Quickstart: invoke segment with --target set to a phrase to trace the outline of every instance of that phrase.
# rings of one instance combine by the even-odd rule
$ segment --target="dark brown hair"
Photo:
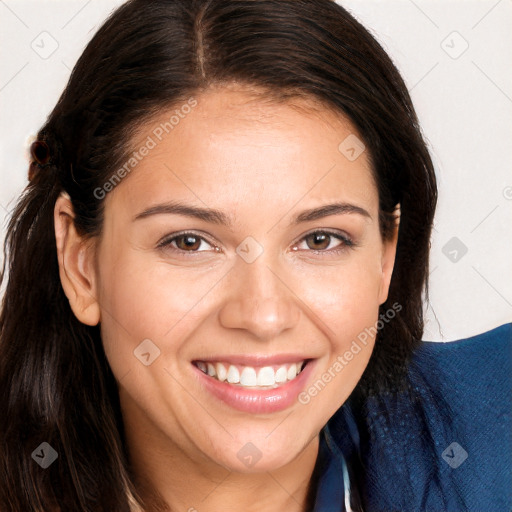
[[[401,203],[401,217],[396,262],[388,299],[381,307],[382,314],[397,302],[403,309],[379,331],[373,355],[357,389],[367,396],[400,387],[405,367],[423,332],[422,298],[428,274],[429,241],[436,202],[436,183],[432,165],[406,86],[389,57],[368,31],[343,8],[330,0],[131,0],[114,12],[91,40],[73,70],[68,84],[37,138],[49,145],[50,159],[38,168],[15,208],[7,230],[4,276],[8,276],[0,320],[0,401],[3,411],[0,421],[0,510],[20,512],[59,510],[121,512],[129,510],[128,490],[137,495],[125,448],[116,382],[103,351],[99,328],[81,324],[73,314],[60,283],[53,223],[54,203],[63,190],[71,196],[78,232],[93,237],[101,233],[103,202],[94,192],[110,178],[130,149],[127,145],[136,129],[160,111],[201,94],[207,87],[235,82],[263,90],[271,97],[286,100],[297,96],[316,100],[353,122],[369,153],[378,189],[383,237],[389,236],[395,205]],[[48,442],[58,453],[58,462],[43,471],[30,457],[41,442]]]

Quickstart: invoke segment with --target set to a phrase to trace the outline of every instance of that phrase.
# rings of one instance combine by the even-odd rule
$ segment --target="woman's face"
[[[106,198],[104,228],[95,253],[96,295],[101,313],[101,330],[107,357],[119,384],[122,410],[126,424],[154,440],[159,438],[162,451],[180,452],[200,464],[212,461],[237,472],[268,471],[289,463],[306,448],[353,390],[368,362],[374,343],[372,329],[378,319],[378,306],[386,300],[396,244],[382,241],[378,221],[378,196],[366,153],[358,146],[354,126],[328,111],[295,108],[248,95],[248,91],[225,88],[199,95],[191,108],[178,106],[144,127],[133,142],[137,163]],[[168,122],[177,109],[180,122]]]

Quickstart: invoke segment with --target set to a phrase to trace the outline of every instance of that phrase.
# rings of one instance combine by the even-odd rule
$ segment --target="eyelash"
[[[295,246],[309,237],[316,234],[320,234],[327,235],[340,241],[341,243],[336,248],[320,250],[310,249],[300,249],[315,254],[339,254],[347,250],[356,246],[355,242],[347,235],[336,231],[337,232],[326,229],[321,230],[315,230],[305,234],[298,241],[293,244]],[[181,237],[188,236],[186,235],[192,236],[213,246],[217,252],[220,250],[216,245],[203,236],[191,231],[184,231],[170,235],[158,243],[157,248],[162,249],[169,249],[173,252],[192,257],[196,254],[208,251],[186,251],[173,246],[171,244]]]

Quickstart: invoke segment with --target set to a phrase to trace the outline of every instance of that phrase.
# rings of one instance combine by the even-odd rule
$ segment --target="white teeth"
[[[289,380],[291,380],[297,376],[297,365],[294,363],[292,363],[288,369],[287,374],[288,381]]]
[[[257,381],[257,385],[260,386],[272,386],[275,384],[275,380],[274,371],[272,367],[264,367],[262,368],[261,368],[258,374]]]
[[[292,363],[279,366],[275,371],[273,366],[261,367],[259,371],[252,367],[248,366],[239,367],[225,363],[197,361],[196,367],[206,374],[222,382],[226,381],[231,384],[238,384],[241,386],[253,388],[258,386],[263,388],[276,387],[280,384],[293,380],[301,371],[303,363]]]
[[[216,371],[214,365],[210,363],[207,363],[207,371],[208,375],[213,377],[216,376]]]
[[[230,364],[227,374],[227,380],[228,382],[233,384],[241,382],[240,381],[240,376],[239,371],[235,366],[231,365]]]
[[[222,381],[226,380],[227,372],[226,368],[222,363],[218,363],[216,364],[216,368],[217,376],[218,380],[222,382]]]
[[[257,385],[257,381],[256,372],[254,368],[250,367],[245,367],[242,372],[240,376],[240,384],[243,386],[255,386]]]
[[[287,378],[287,369],[285,365],[279,367],[275,374],[275,382],[277,383],[281,383],[286,382]]]

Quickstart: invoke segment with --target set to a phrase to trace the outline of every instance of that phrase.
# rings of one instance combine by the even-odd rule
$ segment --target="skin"
[[[55,205],[55,225],[61,281],[77,319],[91,326],[100,322],[106,355],[117,379],[130,458],[140,481],[156,490],[172,510],[304,511],[308,486],[317,455],[319,431],[351,393],[367,365],[374,343],[373,338],[307,405],[297,402],[282,412],[252,415],[235,410],[212,396],[200,385],[191,361],[219,354],[304,354],[316,361],[305,390],[327,371],[365,328],[375,325],[379,306],[386,300],[395,257],[396,238],[383,242],[378,226],[378,196],[366,152],[351,163],[338,149],[340,142],[357,131],[348,120],[313,103],[297,99],[293,104],[271,101],[242,88],[228,87],[210,90],[197,97],[198,105],[167,135],[106,198],[102,237],[83,240],[74,230],[72,205],[64,193]],[[170,201],[217,209],[233,220],[231,227],[177,214],[160,214],[133,221],[134,216],[149,207]],[[301,212],[340,201],[365,209],[369,216],[352,213],[335,214],[300,223],[291,222]],[[185,229],[206,238],[192,255],[177,244],[158,249],[160,239]],[[132,353],[143,339],[151,339],[161,352],[150,366],[143,365]],[[235,250],[248,235],[263,247],[263,253],[252,263],[246,263]],[[236,454],[249,441],[263,454],[255,466],[246,468]],[[319,245],[307,234],[323,230],[333,230],[349,236],[355,245],[349,246],[334,237]],[[132,145],[135,150],[170,113],[142,127]]]

